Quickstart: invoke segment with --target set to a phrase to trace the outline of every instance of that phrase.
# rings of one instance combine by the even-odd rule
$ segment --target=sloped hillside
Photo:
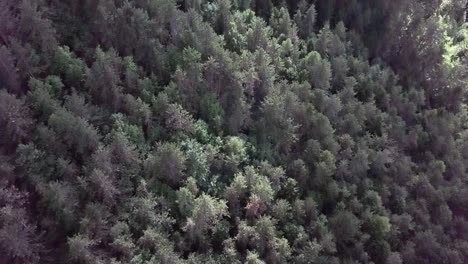
[[[465,21],[466,1],[458,0],[332,0],[298,1],[286,0],[0,0],[0,263],[152,264],[161,263],[219,263],[240,264],[283,263],[390,264],[413,263],[468,263],[468,110],[466,105],[468,32]]]

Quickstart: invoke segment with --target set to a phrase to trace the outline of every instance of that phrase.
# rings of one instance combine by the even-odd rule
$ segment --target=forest
[[[468,1],[464,0],[51,0],[0,0],[0,264],[216,264],[309,264],[467,264],[468,258]]]

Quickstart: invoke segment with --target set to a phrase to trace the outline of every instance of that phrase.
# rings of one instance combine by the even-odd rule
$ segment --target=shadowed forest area
[[[443,264],[468,264],[468,55],[467,0],[35,0],[0,0],[0,263],[141,264],[260,264],[303,263],[352,264]]]

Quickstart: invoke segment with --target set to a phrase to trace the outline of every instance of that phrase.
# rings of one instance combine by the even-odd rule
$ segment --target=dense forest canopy
[[[467,94],[468,38],[466,0],[46,0],[0,0],[0,263],[51,263],[101,264],[211,263],[248,264],[275,263],[398,264],[407,263],[468,263],[468,119]]]

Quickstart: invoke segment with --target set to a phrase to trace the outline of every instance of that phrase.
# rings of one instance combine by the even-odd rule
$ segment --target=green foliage
[[[358,234],[360,227],[360,221],[355,215],[348,211],[341,211],[336,213],[330,220],[330,225],[337,241],[343,243],[353,241],[354,237]]]
[[[117,110],[120,106],[121,102],[121,93],[122,87],[120,78],[122,61],[120,57],[118,57],[116,52],[113,49],[105,53],[99,46],[96,50],[96,60],[90,70],[86,83],[90,93],[97,104],[101,104],[106,106],[113,110]]]
[[[183,227],[183,231],[187,233],[188,242],[193,244],[202,249],[209,246],[209,237],[213,235],[221,223],[222,218],[227,215],[227,207],[225,201],[217,199],[205,194],[203,194],[194,200],[192,215],[187,219],[186,223]]]
[[[74,87],[78,89],[82,87],[86,78],[88,68],[82,60],[78,58],[71,52],[69,47],[65,46],[57,49],[51,63],[51,71],[55,74],[60,74],[67,86]]]
[[[467,53],[466,1],[374,0],[329,1],[257,0],[138,0],[68,1],[0,0],[0,219],[0,263],[130,263],[135,264],[170,263],[390,263],[468,263],[468,190],[466,177],[468,168]]]
[[[52,127],[57,134],[64,142],[68,146],[73,149],[79,154],[83,155],[89,154],[93,152],[97,149],[99,142],[99,135],[92,125],[91,125],[85,120],[83,118],[74,116],[73,114],[63,109],[59,109],[59,110],[51,115],[48,120],[49,125]]]
[[[158,180],[168,184],[172,186],[179,186],[186,177],[185,171],[186,167],[186,157],[177,145],[169,143],[163,143],[157,147],[153,154],[149,155],[145,163],[145,171],[148,178],[153,182],[156,180]]]
[[[214,188],[215,188],[216,183],[210,174],[209,161],[209,150],[206,148],[210,146],[205,146],[196,141],[192,140],[189,140],[182,143],[182,146],[185,151],[187,159],[187,174],[192,176],[196,182],[197,186],[199,186],[203,191],[208,192]]]

